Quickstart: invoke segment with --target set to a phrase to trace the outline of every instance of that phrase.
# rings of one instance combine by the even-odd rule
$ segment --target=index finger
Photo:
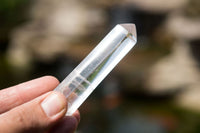
[[[53,90],[59,83],[59,82],[55,77],[51,76],[47,76],[43,77],[26,82],[9,88],[1,90],[0,93],[0,114],[5,112],[17,106],[27,102],[45,93]]]

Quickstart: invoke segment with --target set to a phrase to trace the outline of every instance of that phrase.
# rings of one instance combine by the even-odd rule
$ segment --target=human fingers
[[[80,122],[80,112],[78,110],[74,112],[73,115],[75,118],[76,116],[77,121]]]
[[[59,83],[59,81],[54,77],[50,76],[47,76],[43,77],[26,82],[9,88],[1,90],[0,93],[0,114],[9,110],[15,107],[31,100],[45,93],[54,89]]]
[[[30,133],[34,132],[35,133],[41,133],[47,130],[48,129],[64,116],[67,110],[67,105],[66,98],[61,93],[57,92],[50,92],[48,93],[43,95],[33,100],[16,107],[9,111],[0,115],[0,132],[5,133],[22,133],[26,132]]]
[[[74,133],[77,127],[79,122],[80,122],[80,115],[79,111],[77,111],[71,116],[66,116],[60,121],[53,126],[54,127],[50,129],[49,133]]]

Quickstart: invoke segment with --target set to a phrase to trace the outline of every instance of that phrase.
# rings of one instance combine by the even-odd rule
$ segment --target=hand
[[[71,116],[65,116],[67,109],[67,105],[66,98],[61,94],[57,92],[51,91],[60,83],[56,78],[49,76],[44,77],[27,82],[0,91],[0,133],[58,133],[73,133],[77,126],[80,119],[79,111],[77,111]]]

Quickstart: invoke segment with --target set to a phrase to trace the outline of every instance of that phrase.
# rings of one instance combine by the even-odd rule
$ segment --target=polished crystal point
[[[123,24],[119,24],[123,27],[136,38],[137,38],[136,28],[135,24],[129,23],[125,23]]]

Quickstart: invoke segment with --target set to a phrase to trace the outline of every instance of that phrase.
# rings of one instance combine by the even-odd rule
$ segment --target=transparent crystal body
[[[105,37],[89,54],[56,88],[55,91],[58,91],[64,94],[67,99],[68,103],[68,110],[66,115],[70,115],[74,113],[78,108],[86,99],[99,84],[108,74],[118,63],[131,49],[136,43],[136,32],[135,25],[133,24],[117,24]]]

